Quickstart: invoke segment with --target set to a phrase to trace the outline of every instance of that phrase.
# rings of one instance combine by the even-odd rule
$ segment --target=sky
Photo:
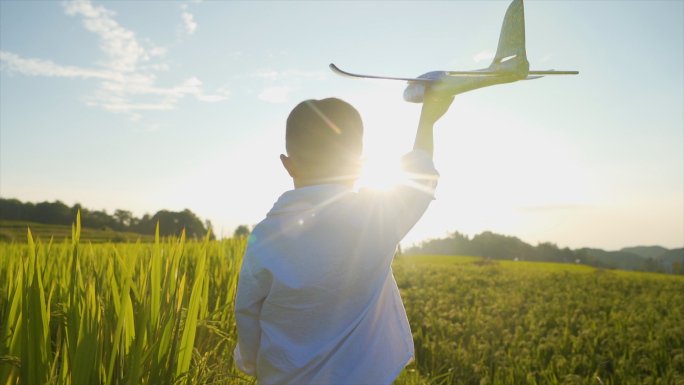
[[[338,77],[327,68],[331,62],[350,72],[411,78],[432,70],[469,70],[487,67],[494,54],[508,1],[409,2],[69,1],[4,1],[0,1],[0,197],[34,202],[60,200],[70,206],[77,202],[92,210],[130,210],[136,215],[189,208],[201,218],[211,220],[218,235],[230,236],[238,224],[256,225],[282,193],[294,188],[278,157],[284,150],[285,119],[301,100],[335,96],[347,101],[359,109],[365,125],[364,154],[371,169],[393,168],[402,154],[411,150],[421,106],[401,100],[406,83],[391,81],[360,81]],[[485,230],[515,236],[528,243],[548,242],[570,248],[593,247],[612,250],[639,245],[684,246],[684,1],[526,1],[525,6],[527,56],[532,69],[578,70],[579,76],[558,76],[491,87],[461,94],[435,128],[435,164],[441,175],[435,202],[401,244],[445,236],[453,230],[473,236]]]

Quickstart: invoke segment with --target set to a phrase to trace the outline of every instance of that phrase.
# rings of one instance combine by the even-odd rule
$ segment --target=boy
[[[428,93],[422,110],[413,151],[402,157],[402,169],[414,175],[411,185],[398,185],[390,192],[376,192],[363,189],[357,193],[350,192],[359,174],[362,149],[363,126],[359,113],[350,105],[338,99],[307,100],[295,107],[288,118],[286,126],[286,155],[280,156],[283,165],[293,180],[295,189],[285,192],[251,234],[241,270],[235,306],[238,342],[234,352],[236,363],[243,372],[256,376],[260,384],[391,384],[414,356],[413,343],[408,321],[391,269],[391,263],[398,243],[420,218],[432,199],[438,176],[432,162],[434,123],[447,111],[454,97],[438,100]]]

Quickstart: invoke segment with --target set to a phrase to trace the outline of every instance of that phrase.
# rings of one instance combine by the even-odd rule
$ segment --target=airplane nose
[[[423,84],[409,84],[404,91],[403,95],[403,99],[407,102],[416,103],[423,103],[424,98],[425,88]]]
[[[417,83],[409,83],[409,84],[404,91],[403,95],[403,99],[408,102],[415,103],[423,103],[424,99],[425,87],[423,84]],[[419,76],[418,78],[433,79],[439,79],[447,76],[447,73],[443,71],[432,71]]]

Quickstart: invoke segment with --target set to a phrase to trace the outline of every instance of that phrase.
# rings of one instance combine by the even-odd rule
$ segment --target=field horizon
[[[0,242],[14,242],[21,243],[27,241],[26,230],[31,229],[34,239],[41,238],[47,240],[54,237],[59,241],[61,237],[69,240],[71,236],[71,226],[67,225],[41,223],[37,222],[0,219]],[[143,242],[154,242],[154,235],[144,234],[138,232],[114,230],[106,226],[100,226],[101,228],[85,227],[81,229],[81,240],[96,243],[110,242],[121,243],[134,243],[139,240]],[[657,245],[649,245],[647,246],[632,246],[613,251],[606,251],[594,248],[586,248],[582,250],[589,250],[593,253],[605,254],[610,253],[618,254],[608,258],[624,257],[625,251],[629,251],[645,259],[654,256],[652,250],[657,249],[661,254],[655,254],[656,259],[665,252],[672,251],[681,251],[682,256],[680,264],[684,265],[684,249],[678,248],[670,249]],[[406,248],[409,251],[405,254],[423,254],[420,249],[421,245],[442,240],[431,238],[422,241]],[[614,264],[614,266],[595,266],[601,267],[626,270],[622,267]],[[458,254],[424,253],[428,255],[460,255]],[[515,237],[493,233],[494,235],[516,239]],[[472,256],[482,257],[481,253],[472,253]],[[676,263],[676,257],[669,257]],[[636,253],[632,250],[644,250]],[[569,264],[575,260],[571,261],[565,261]],[[550,245],[555,245],[551,243],[544,243]],[[482,234],[490,233],[486,231]],[[491,258],[499,260],[501,258]],[[228,239],[232,237],[223,237]]]

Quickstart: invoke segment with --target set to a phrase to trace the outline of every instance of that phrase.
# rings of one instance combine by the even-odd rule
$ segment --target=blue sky
[[[509,2],[209,2],[109,1],[103,2],[1,1],[0,12],[0,196],[25,201],[61,200],[70,205],[78,202],[91,209],[129,209],[137,215],[188,208],[214,223],[217,233],[230,234],[238,224],[256,224],[281,193],[293,187],[277,157],[284,151],[284,122],[290,110],[303,99],[337,96],[350,102],[360,110],[366,127],[365,156],[379,168],[393,163],[411,147],[421,106],[401,101],[404,83],[355,81],[335,76],[327,67],[331,61],[347,71],[393,76],[415,76],[431,70],[466,70],[486,67],[496,48],[500,27]],[[435,162],[442,176],[436,200],[404,243],[445,235],[448,230],[474,234],[486,229],[515,236],[532,243],[551,241],[561,246],[615,249],[639,244],[684,247],[684,1],[568,1],[546,2],[525,2],[527,53],[532,69],[580,70],[580,76],[548,78],[499,86],[461,94],[436,128]]]

